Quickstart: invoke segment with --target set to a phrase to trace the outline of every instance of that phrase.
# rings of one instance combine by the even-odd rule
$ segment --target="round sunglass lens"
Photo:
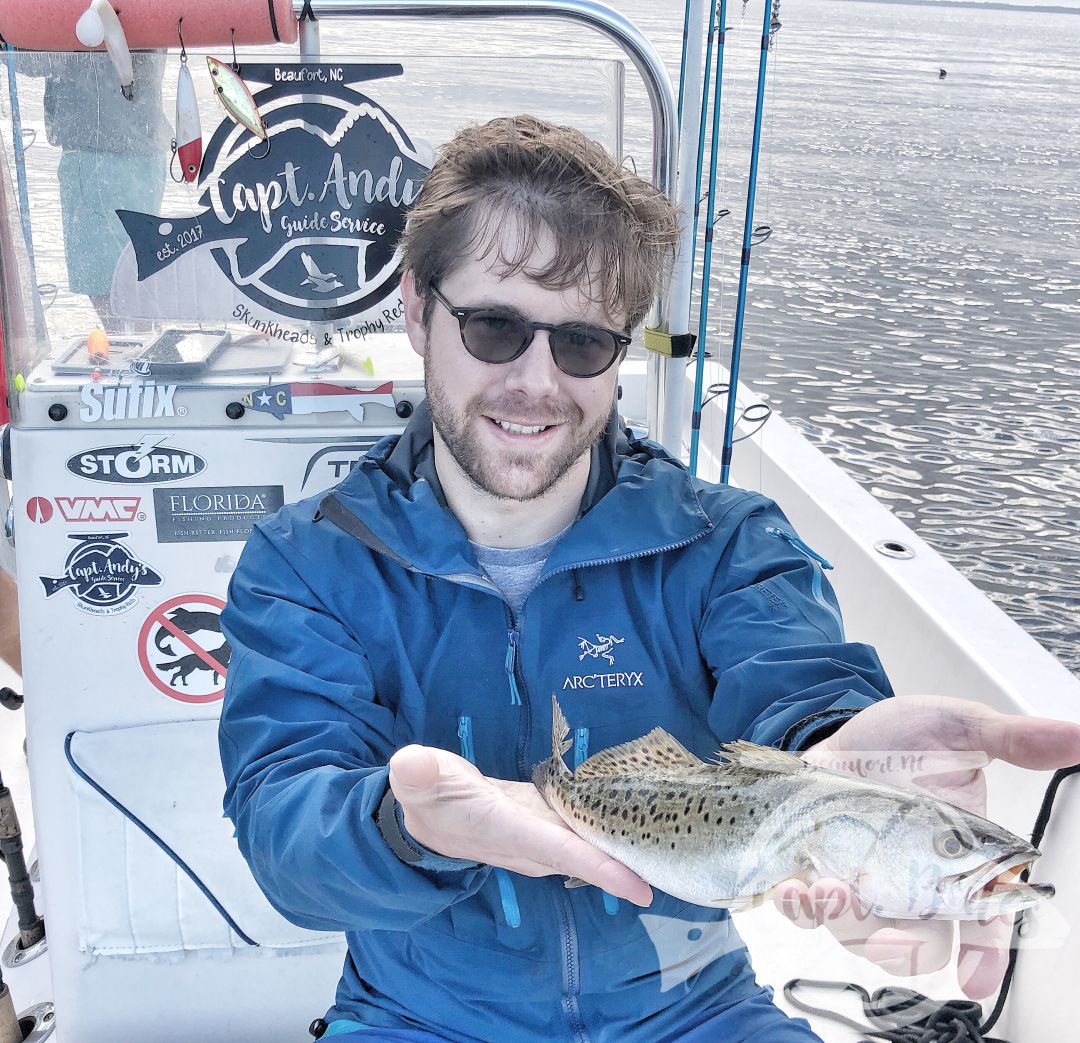
[[[504,314],[479,312],[470,316],[465,324],[463,334],[466,347],[478,359],[492,363],[503,363],[512,360],[520,350],[529,332],[528,326],[521,320]]]
[[[608,331],[587,327],[559,330],[552,335],[551,346],[557,365],[569,375],[584,377],[597,375],[608,367],[614,359],[620,347]]]

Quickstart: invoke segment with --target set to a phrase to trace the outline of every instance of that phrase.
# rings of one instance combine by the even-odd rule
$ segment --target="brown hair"
[[[522,271],[542,285],[559,290],[578,285],[589,299],[604,306],[610,316],[626,313],[628,331],[640,323],[661,291],[678,243],[679,211],[656,187],[618,164],[605,149],[575,129],[557,126],[530,115],[500,118],[464,129],[443,147],[409,215],[402,241],[404,268],[413,272],[418,292],[427,299],[423,318],[428,322],[433,300],[427,290],[472,254],[486,255],[496,248],[509,276]],[[539,238],[547,230],[556,244],[552,262],[541,270],[530,263]],[[515,231],[516,242],[500,242],[499,232]]]

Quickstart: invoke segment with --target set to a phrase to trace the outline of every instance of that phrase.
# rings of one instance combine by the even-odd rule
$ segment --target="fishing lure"
[[[116,13],[107,0],[92,0],[88,8],[80,17],[76,25],[76,36],[83,45],[93,49],[104,43],[110,59],[118,75],[123,96],[130,101],[134,100],[132,59],[123,28]]]
[[[202,132],[194,83],[187,64],[188,58],[181,34],[182,17],[178,22],[178,34],[181,46],[180,65],[176,94],[176,121],[173,145],[174,156],[180,160],[181,178],[175,179],[191,183],[197,179],[201,166],[203,153]]]
[[[208,67],[218,99],[230,117],[248,130],[259,139],[265,141],[268,136],[264,122],[252,95],[244,82],[231,66],[207,55]]]

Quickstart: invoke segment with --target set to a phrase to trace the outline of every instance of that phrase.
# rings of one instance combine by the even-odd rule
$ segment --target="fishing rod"
[[[683,99],[685,87],[687,53],[692,0],[686,0],[684,11],[684,20],[683,24],[680,65],[680,77],[678,93],[676,123],[681,126],[682,118]]]
[[[728,483],[733,443],[737,392],[751,248],[755,245],[754,210],[768,54],[773,33],[779,29],[779,0],[765,0],[757,85],[756,101],[740,269],[740,275],[729,370],[729,386],[723,443],[721,453],[721,482]]]
[[[718,73],[722,71],[723,51],[723,12],[726,7],[726,0],[721,0],[720,4],[712,4],[710,12],[699,125],[698,134],[697,167],[696,172],[692,240],[696,247],[700,210],[700,204],[702,199],[701,188],[704,166],[704,156],[705,134],[709,110],[708,99],[711,77],[711,66],[718,9],[720,13],[721,21],[719,46],[720,52],[717,59]],[[714,133],[712,137],[712,150],[710,156],[710,170],[715,167],[717,156],[716,152],[718,141],[715,129],[718,124],[717,115],[720,92],[719,81],[714,102]]]
[[[23,137],[15,67],[15,53],[13,47],[5,41],[3,47],[7,70],[8,90],[10,99],[13,145],[21,221],[31,281],[33,306],[36,333],[39,340],[45,336],[44,314],[37,289],[36,264],[33,243],[25,161],[25,146]]]
[[[719,0],[719,26],[716,45],[716,72],[714,88],[709,180],[707,196],[705,241],[697,340],[697,351],[691,428],[689,465],[691,474],[696,475],[699,445],[704,377],[705,346],[715,220],[716,184],[721,116],[722,82],[727,0]],[[699,159],[695,197],[693,241],[696,245],[701,187],[705,131],[707,118],[710,63],[717,9],[714,3],[711,12],[699,136]]]

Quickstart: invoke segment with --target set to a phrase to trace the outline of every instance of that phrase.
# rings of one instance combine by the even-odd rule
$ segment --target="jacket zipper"
[[[800,538],[790,531],[769,525],[765,530],[767,534],[784,540],[815,564],[811,586],[813,598],[831,617],[837,625],[840,640],[844,640],[844,629],[841,617],[837,611],[825,598],[822,584],[823,570],[831,570],[835,567],[825,558],[811,548]]]
[[[585,727],[575,728],[574,765],[575,770],[588,759],[589,739],[589,729]],[[602,892],[604,908],[608,915],[616,915],[619,911],[619,900],[614,896],[606,892]]]
[[[492,867],[498,887],[505,921],[510,928],[518,928],[521,923],[520,909],[513,881],[508,871],[502,867]],[[461,756],[475,766],[476,764],[472,733],[472,717],[462,715],[458,719],[458,733]]]
[[[589,1037],[582,1020],[578,1002],[579,980],[578,966],[579,956],[576,924],[571,903],[562,884],[557,880],[552,880],[556,908],[563,930],[563,981],[564,993],[562,1005],[567,1017],[575,1043],[589,1043]]]

